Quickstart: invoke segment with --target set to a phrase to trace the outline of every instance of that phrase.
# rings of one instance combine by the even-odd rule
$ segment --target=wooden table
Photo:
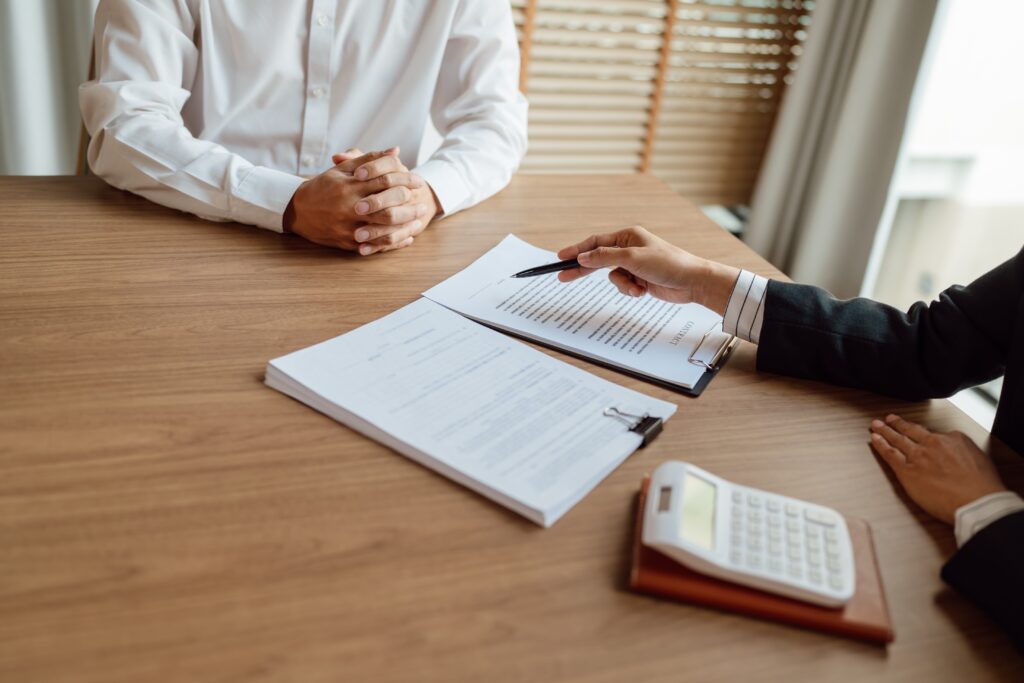
[[[895,409],[937,428],[960,428],[985,444],[988,436],[946,401],[910,404],[823,385],[756,373],[754,347],[744,344],[701,399],[691,399],[579,362],[597,374],[679,404],[680,410],[655,444],[632,457],[554,527],[546,531],[262,385],[267,360],[355,328],[416,299],[420,292],[468,264],[510,231],[542,247],[557,248],[590,232],[639,223],[700,254],[775,276],[777,271],[657,181],[643,176],[570,177],[520,177],[496,199],[433,226],[411,249],[383,256],[355,257],[258,229],[202,222],[110,188],[94,178],[0,178],[0,680],[13,682],[268,681],[633,681],[1022,680],[1024,660],[985,617],[941,583],[937,572],[954,549],[952,533],[903,500],[866,446],[868,419]],[[889,650],[634,594],[625,588],[634,496],[643,474],[668,458],[685,458],[730,479],[835,506],[872,522],[898,639]],[[1020,464],[1006,462],[1011,480],[1021,481]]]

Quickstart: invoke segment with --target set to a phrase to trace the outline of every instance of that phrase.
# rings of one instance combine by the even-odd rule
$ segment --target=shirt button
[[[312,166],[314,162],[314,159],[312,155],[306,154],[301,157],[301,161],[302,165],[307,166]]]
[[[316,87],[310,92],[314,98],[319,98],[323,97],[325,93],[324,89],[320,87]]]
[[[324,26],[326,25],[328,21],[328,17],[324,14],[320,14],[317,18],[317,24],[320,26]]]

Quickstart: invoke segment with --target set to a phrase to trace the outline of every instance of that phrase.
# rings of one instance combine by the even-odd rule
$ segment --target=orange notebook
[[[846,637],[882,644],[893,642],[894,635],[869,525],[861,519],[846,517],[854,550],[857,584],[854,598],[841,609],[825,608],[730,583],[695,572],[641,543],[644,504],[650,480],[645,478],[639,495],[630,584],[636,591],[743,614]]]

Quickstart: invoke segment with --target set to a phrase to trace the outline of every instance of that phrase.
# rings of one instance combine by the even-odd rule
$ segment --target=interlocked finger
[[[364,197],[355,204],[355,213],[358,215],[366,215],[371,213],[375,213],[388,208],[400,206],[412,200],[413,194],[409,188],[402,186],[398,186],[383,191],[379,193]]]
[[[395,227],[378,228],[386,233],[380,234],[375,234],[372,238],[361,243],[359,249],[360,254],[365,255],[393,250],[407,246],[411,239],[423,231],[422,221],[416,220],[409,223]],[[367,226],[359,230],[369,229],[373,226]],[[362,235],[357,230],[357,239]]]
[[[395,172],[379,176],[371,180],[367,181],[363,184],[363,190],[369,194],[375,194],[394,187],[405,187],[411,189],[418,189],[424,187],[426,184],[422,177],[414,173],[408,172]]]
[[[407,170],[398,157],[393,155],[385,155],[370,161],[359,166],[354,172],[355,178],[359,180],[371,180],[385,174],[396,172],[405,172]]]
[[[365,216],[366,220],[371,223],[382,225],[400,225],[405,223],[409,223],[417,219],[423,218],[427,215],[428,209],[426,205],[419,203],[413,204],[404,204],[383,209]]]

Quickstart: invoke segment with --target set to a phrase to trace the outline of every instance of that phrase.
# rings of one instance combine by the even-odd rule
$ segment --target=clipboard
[[[700,352],[709,336],[721,323],[705,332],[700,342],[687,358],[688,363],[705,367],[705,373],[692,388],[685,387],[584,354],[495,325],[471,316],[466,315],[465,317],[489,328],[516,338],[620,373],[655,385],[692,398],[699,397],[728,360],[738,344],[739,338],[731,334],[716,351],[709,362],[694,357]]]

